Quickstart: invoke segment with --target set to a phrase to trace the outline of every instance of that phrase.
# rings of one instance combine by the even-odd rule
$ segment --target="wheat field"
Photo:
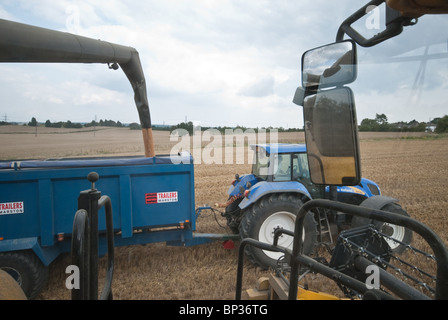
[[[161,243],[115,248],[115,269],[112,291],[115,300],[178,300],[182,299],[203,300],[226,300],[234,298],[238,252],[238,242],[234,248],[224,248],[220,241],[192,247],[170,247]],[[411,216],[432,228],[447,245],[448,242],[448,223],[446,217],[448,210],[448,138],[422,133],[409,134],[387,133],[360,133],[362,175],[378,183],[383,194],[399,199],[401,204]],[[97,130],[49,129],[39,127],[36,132],[34,128],[15,126],[0,127],[0,159],[36,159],[70,157],[125,155],[144,155],[141,132],[123,128],[97,128]],[[211,205],[224,202],[227,198],[226,192],[236,172],[241,174],[250,172],[251,166],[246,159],[244,164],[199,163],[195,165],[195,192],[196,206]],[[70,256],[63,255],[50,265],[50,278],[48,284],[37,299],[46,300],[70,299],[70,293],[65,286],[66,274],[65,269],[70,263]],[[197,231],[209,233],[229,233],[224,219],[218,214],[204,213],[197,218]],[[168,131],[154,131],[155,150],[159,154],[168,154],[177,141],[172,141]],[[259,277],[266,276],[267,272],[245,262],[243,289],[252,288]],[[329,280],[313,276],[308,281],[309,287],[327,291],[334,291],[334,286]],[[279,142],[304,142],[303,133],[279,133]],[[106,267],[106,261],[104,257],[100,261],[100,289]]]

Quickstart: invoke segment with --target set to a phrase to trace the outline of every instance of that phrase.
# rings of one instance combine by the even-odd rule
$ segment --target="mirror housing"
[[[359,184],[361,180],[357,123],[354,98],[352,90],[344,85],[355,81],[357,74],[357,64],[356,45],[352,39],[331,44],[306,51],[302,57],[302,87],[297,88],[294,97],[293,102],[303,107],[305,136],[311,180],[315,185],[346,186]]]
[[[302,86],[306,89],[319,89],[338,86],[350,83],[356,80],[357,74],[357,62],[356,45],[351,39],[316,48],[305,52],[302,57]]]
[[[360,183],[361,175],[359,156],[359,146],[357,134],[357,127],[355,107],[353,94],[350,88],[342,87],[318,92],[314,94],[306,96],[304,102],[304,111],[305,135],[310,173],[311,180],[314,184],[323,185],[355,185]]]

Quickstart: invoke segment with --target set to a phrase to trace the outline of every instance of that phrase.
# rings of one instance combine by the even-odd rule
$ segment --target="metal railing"
[[[108,196],[101,196],[101,192],[95,189],[95,183],[99,177],[97,173],[91,172],[86,178],[93,184],[90,190],[81,191],[78,200],[78,209],[74,218],[71,248],[72,264],[79,268],[80,282],[80,289],[72,289],[72,300],[98,300],[98,252],[99,246],[98,213],[101,208],[105,207],[107,246],[107,270],[105,283],[100,298],[102,300],[112,300],[112,284],[114,269],[114,246],[113,219],[111,201]]]
[[[303,224],[306,213],[315,208],[322,208],[347,213],[352,215],[406,227],[419,234],[430,246],[434,254],[437,266],[436,277],[435,299],[448,300],[448,252],[442,240],[427,226],[409,217],[389,212],[327,200],[319,199],[310,201],[304,204],[297,215],[294,232],[281,229],[275,231],[273,244],[264,243],[248,238],[242,240],[240,244],[238,260],[236,288],[236,299],[241,300],[244,252],[246,246],[251,245],[260,249],[285,253],[285,259],[291,266],[289,285],[288,299],[293,300],[297,299],[299,276],[299,272],[302,267],[323,275],[333,280],[337,279],[338,283],[362,294],[372,293],[372,289],[368,289],[365,283],[354,278],[301,253]],[[386,279],[390,290],[402,299],[424,299],[425,297],[396,278],[381,270],[383,279]],[[277,245],[278,237],[284,233],[294,237],[292,251]],[[379,299],[392,299],[391,295],[376,289],[374,293]],[[362,257],[358,257],[355,262],[361,267],[372,263]]]

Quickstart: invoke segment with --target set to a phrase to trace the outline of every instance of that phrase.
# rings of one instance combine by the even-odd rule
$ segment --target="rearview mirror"
[[[324,88],[338,86],[356,81],[357,73],[357,67],[356,46],[352,40],[346,40],[310,50],[304,53],[302,57],[302,86],[305,88]]]
[[[345,87],[318,92],[307,96],[304,98],[304,117],[305,135],[310,173],[311,180],[314,184],[327,185],[357,185],[360,181],[360,167],[356,117],[354,100],[352,92],[350,88]]]

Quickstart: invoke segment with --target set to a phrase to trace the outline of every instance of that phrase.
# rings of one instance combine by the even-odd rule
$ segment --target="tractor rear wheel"
[[[240,207],[239,209],[239,205],[243,198],[241,197],[236,199],[230,204],[226,207],[224,215],[226,218],[228,227],[231,229],[232,233],[237,234],[239,233],[239,225],[241,221],[241,217],[242,213]]]
[[[365,218],[355,216],[352,221],[352,228],[361,226],[363,225],[372,224],[382,233],[389,237],[384,237],[385,240],[389,245],[393,253],[402,253],[406,249],[406,245],[409,245],[412,241],[413,234],[411,230],[402,226],[392,224],[383,222],[370,220]],[[408,213],[397,203],[390,203],[385,205],[381,210],[399,214],[409,217]],[[400,241],[401,242],[394,241],[393,239]]]
[[[286,230],[294,231],[296,216],[303,205],[302,200],[293,194],[283,194],[279,193],[266,196],[256,203],[244,213],[239,229],[241,238],[251,238],[261,242],[272,244],[275,230],[282,228]],[[245,248],[246,257],[254,264],[263,268],[275,267],[279,258],[283,256],[283,253],[269,251],[260,249],[250,245]],[[303,230],[303,248],[302,253],[308,255],[312,253],[317,243],[317,226],[313,214],[307,213],[304,220]],[[293,237],[283,234],[278,240],[278,245],[282,247],[292,249],[293,241]]]

